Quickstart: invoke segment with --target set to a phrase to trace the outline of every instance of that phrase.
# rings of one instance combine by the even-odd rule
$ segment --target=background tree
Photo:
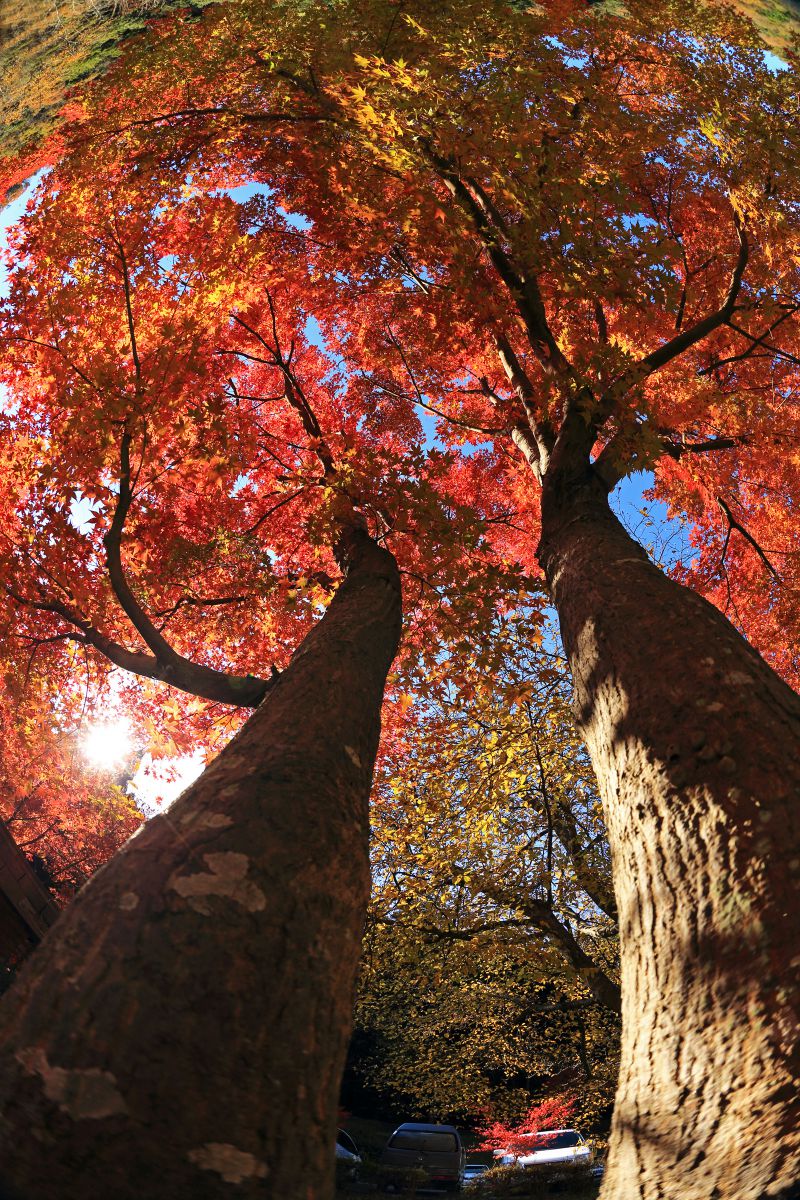
[[[381,762],[373,802],[373,891],[356,1012],[357,1044],[364,1048],[354,1065],[377,1091],[394,1095],[394,1109],[411,1105],[417,1115],[476,1120],[489,1108],[500,1116],[518,1117],[551,1078],[567,1070],[580,1079],[580,1118],[585,1127],[610,1110],[616,1080],[619,998],[615,909],[601,808],[585,751],[578,743],[567,704],[568,681],[551,633],[542,642],[542,617],[534,604],[496,621],[479,647],[448,648],[437,669],[418,680],[406,725]]]
[[[602,809],[588,756],[576,736],[568,705],[569,683],[557,641],[535,604],[496,619],[479,646],[444,647],[438,668],[417,679],[412,718],[383,758],[377,781],[373,818],[375,906],[385,919],[412,920],[423,910],[420,925],[443,929],[454,921],[463,936],[508,919],[549,941],[601,1005],[619,1012],[619,985],[583,948],[574,931],[583,930],[586,945],[606,946],[599,956],[606,966],[615,960],[616,912]],[[437,921],[437,896],[448,918]]]
[[[528,1109],[524,1117],[515,1127],[496,1121],[488,1125],[482,1130],[483,1142],[482,1149],[501,1150],[521,1156],[535,1148],[546,1148],[548,1141],[546,1136],[537,1139],[536,1134],[541,1130],[563,1128],[567,1127],[573,1116],[575,1106],[572,1097],[561,1095],[547,1100]]]
[[[514,928],[509,920],[504,926],[463,937],[423,932],[419,927],[368,922],[361,981],[355,1011],[355,1033],[345,1078],[346,1089],[367,1085],[386,1110],[409,1119],[449,1121],[471,1125],[483,1119],[487,1109],[504,1119],[517,1119],[532,1101],[555,1087],[574,1086],[579,1099],[576,1120],[583,1131],[608,1128],[617,1078],[619,1029],[618,1019],[589,998],[549,945]]]

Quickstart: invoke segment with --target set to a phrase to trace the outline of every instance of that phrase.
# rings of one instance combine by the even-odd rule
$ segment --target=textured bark
[[[543,533],[538,555],[547,575],[574,677],[577,716],[593,760],[606,809],[620,922],[623,1006],[622,1065],[603,1200],[741,1200],[800,1195],[800,906],[800,701],[711,604],[664,576],[627,534],[608,508],[605,488],[581,454],[555,456],[542,488]]]
[[[395,560],[363,533],[350,534],[350,571],[322,620],[305,640],[261,707],[200,779],[163,815],[152,820],[92,879],[43,942],[0,1007],[0,1171],[6,1196],[26,1200],[203,1200],[248,1197],[315,1200],[331,1196],[338,1087],[349,1031],[362,923],[368,896],[368,797],[378,739],[382,693],[400,633],[400,585]]]

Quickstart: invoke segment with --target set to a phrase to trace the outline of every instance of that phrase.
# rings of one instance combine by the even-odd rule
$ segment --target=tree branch
[[[273,344],[269,343],[260,332],[248,324],[243,318],[234,313],[233,319],[263,346],[271,356],[270,365],[276,367],[283,375],[286,400],[299,415],[304,429],[312,444],[312,448],[322,466],[325,477],[330,480],[338,477],[338,472],[333,455],[323,433],[316,416],[295,373],[290,367],[294,348],[293,342],[288,355],[284,355],[281,347],[274,304],[270,290],[265,288],[270,313],[273,336]]]
[[[396,349],[412,386],[415,398],[414,402],[423,409],[455,426],[466,430],[484,435],[495,436],[509,433],[508,427],[494,428],[478,426],[449,416],[426,401],[401,342],[394,333],[390,326],[385,326],[385,333],[392,346]],[[382,384],[378,383],[381,390],[390,394],[394,394]]]
[[[631,384],[653,373],[722,326],[728,323],[733,313],[749,257],[749,245],[743,221],[734,209],[733,219],[739,243],[738,255],[732,273],[727,293],[721,306],[644,357],[618,381],[614,389],[617,396],[623,394]]]
[[[174,604],[166,609],[153,609],[154,615],[163,619],[161,629],[182,607],[216,607],[242,603],[252,598],[246,595],[236,595],[236,596],[213,598],[215,597],[201,597],[183,596]]]
[[[500,235],[507,233],[505,222],[476,180],[464,180],[452,160],[437,153],[429,142],[421,142],[422,148],[443,184],[470,219],[495,269],[508,290],[525,327],[533,351],[546,373],[559,378],[572,375],[572,367],[558,346],[548,324],[544,305],[537,279],[532,272],[518,269],[500,243]]]
[[[523,407],[538,450],[538,466],[535,470],[540,482],[547,469],[555,440],[553,428],[547,416],[542,416],[536,403],[533,385],[521,364],[507,337],[501,333],[495,333],[493,338],[499,358],[507,377]]]
[[[713,453],[719,451],[732,449],[749,444],[750,439],[745,435],[737,436],[720,436],[696,442],[677,441],[667,435],[661,439],[661,445],[664,453],[678,461],[685,453]]]
[[[274,679],[266,680],[250,675],[242,677],[224,673],[192,662],[173,653],[174,658],[167,663],[143,653],[130,650],[102,633],[67,605],[55,599],[34,600],[23,595],[7,584],[5,591],[20,606],[54,614],[77,630],[74,639],[95,649],[114,665],[138,676],[169,684],[179,690],[215,702],[241,707],[256,707],[274,684]]]
[[[130,450],[133,436],[126,424],[121,440],[119,485],[117,501],[111,524],[103,539],[109,577],[114,595],[133,626],[160,663],[177,665],[180,657],[148,617],[136,599],[126,579],[121,556],[121,543],[124,526],[132,501]]]
[[[620,430],[608,442],[593,463],[593,468],[610,492],[627,475],[639,456],[635,447],[626,454],[621,453],[626,442],[636,441],[637,434],[643,438],[648,428],[648,421],[642,421],[632,430]],[[747,436],[721,436],[694,442],[678,440],[668,434],[657,438],[662,452],[677,461],[686,453],[713,453],[749,444]]]
[[[296,114],[283,112],[269,113],[250,113],[230,109],[224,106],[211,106],[203,108],[192,107],[160,114],[153,117],[135,120],[114,128],[104,130],[104,136],[113,137],[135,128],[147,128],[173,122],[187,122],[198,117],[219,116],[234,117],[244,124],[295,124],[311,122],[323,122],[333,120],[332,116],[320,113]]]
[[[137,398],[140,394],[142,387],[142,369],[139,354],[132,307],[132,292],[128,264],[122,240],[115,233],[114,240],[118,249],[122,269],[126,316],[135,375]]]
[[[529,894],[522,896],[515,892],[511,898],[505,889],[479,881],[477,889],[494,902],[510,906],[521,912],[533,926],[552,938],[557,944],[598,1002],[617,1013],[621,1012],[621,996],[619,987],[584,951],[568,926],[558,920],[550,904]]]
[[[756,540],[743,525],[734,518],[728,505],[722,497],[716,496],[717,503],[728,522],[728,528],[721,558],[723,565],[730,538],[731,530],[737,530],[741,535],[754,550],[771,575],[777,582],[781,582],[780,576],[762,548]]]

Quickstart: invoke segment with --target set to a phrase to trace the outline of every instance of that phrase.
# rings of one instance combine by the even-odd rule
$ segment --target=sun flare
[[[111,722],[99,723],[90,727],[83,740],[83,754],[90,764],[97,769],[111,771],[121,766],[131,754],[132,748],[130,725],[124,719]]]

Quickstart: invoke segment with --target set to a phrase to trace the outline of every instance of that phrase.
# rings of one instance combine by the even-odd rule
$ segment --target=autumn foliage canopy
[[[625,22],[553,2],[542,16],[462,4],[455,26],[441,4],[412,16],[375,6],[345,44],[294,5],[234,5],[180,28],[180,44],[166,22],[111,75],[88,90],[61,157],[14,236],[11,289],[4,316],[4,520],[3,568],[9,628],[56,680],[89,647],[117,664],[181,686],[182,659],[195,657],[206,675],[269,676],[329,598],[336,574],[329,547],[338,504],[355,504],[398,557],[407,582],[408,653],[431,661],[431,641],[481,628],[496,602],[514,606],[534,565],[539,496],[521,444],[521,420],[534,409],[542,433],[558,428],[564,397],[583,387],[603,394],[596,448],[611,481],[632,469],[656,468],[656,494],[690,522],[692,550],[675,570],[725,609],[789,677],[794,679],[798,549],[785,517],[797,485],[796,406],[789,400],[797,365],[795,183],[783,133],[792,97],[755,52],[725,45],[724,24],[683,3],[665,28],[661,6],[645,3]],[[201,701],[173,698],[154,715],[149,722],[183,748],[190,726],[209,736]],[[205,688],[209,700],[250,703],[261,693],[256,682]],[[534,354],[519,337],[547,311],[553,342]]]
[[[551,3],[538,15],[485,5],[419,6],[414,15],[376,4],[349,24],[346,2],[336,8],[350,40],[296,5],[229,4],[197,21],[161,21],[115,70],[71,101],[53,153],[58,157],[12,238],[10,292],[3,309],[2,568],[7,670],[65,728],[86,703],[112,696],[132,714],[142,742],[161,755],[222,745],[329,601],[339,575],[331,550],[341,506],[355,506],[399,560],[406,586],[406,648],[389,691],[388,745],[398,735],[413,697],[468,645],[481,647],[491,677],[493,614],[542,604],[533,584],[540,503],[528,417],[543,447],[576,390],[601,395],[595,456],[611,483],[630,470],[655,470],[654,493],[686,527],[687,546],[673,573],[714,600],[790,680],[797,680],[798,529],[791,519],[797,487],[797,186],[785,132],[793,103],[788,80],[767,70],[757,49],[734,49],[720,15],[678,2],[666,26],[662,6],[645,2],[624,22],[570,3]],[[747,30],[729,15],[740,45]]]

